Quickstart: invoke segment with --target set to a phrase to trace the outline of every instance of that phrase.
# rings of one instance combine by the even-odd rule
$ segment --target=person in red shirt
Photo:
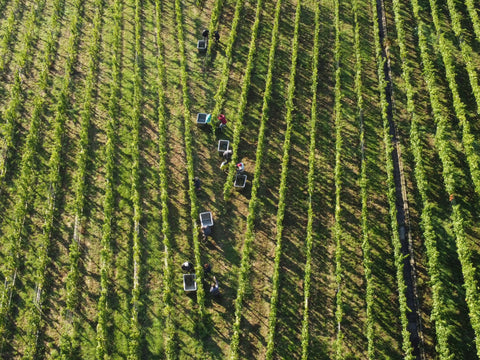
[[[218,117],[219,122],[220,120],[219,129],[223,129],[223,127],[225,127],[227,122],[226,118],[224,114],[220,114]]]
[[[237,172],[238,173],[240,174],[244,172],[245,168],[244,164],[241,162],[236,164]]]

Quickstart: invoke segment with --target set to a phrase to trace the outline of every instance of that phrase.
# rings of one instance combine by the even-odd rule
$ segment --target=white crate
[[[196,121],[198,125],[202,125],[210,123],[211,119],[211,114],[203,113],[199,113],[198,112]]]
[[[213,226],[214,224],[212,214],[211,212],[204,212],[199,214],[201,226]]]
[[[183,274],[183,286],[185,291],[195,291],[197,290],[196,275],[194,274]]]
[[[242,189],[246,187],[245,186],[247,181],[247,175],[237,174],[235,178],[234,184],[234,188],[238,189]]]
[[[218,145],[218,152],[222,152],[222,153],[228,150],[229,148],[229,141],[227,140],[219,140]]]
[[[199,52],[203,52],[207,50],[207,48],[208,44],[206,40],[198,40],[197,44],[197,48]]]

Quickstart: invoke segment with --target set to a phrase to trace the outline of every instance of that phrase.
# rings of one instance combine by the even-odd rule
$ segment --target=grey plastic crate
[[[198,125],[202,125],[210,123],[211,119],[211,114],[203,113],[199,113],[198,112],[196,121]]]
[[[234,184],[234,188],[238,189],[242,189],[245,188],[247,180],[247,175],[237,174],[235,178]]]
[[[219,140],[218,145],[218,152],[222,152],[222,153],[228,150],[229,148],[229,141],[227,140]]]
[[[214,224],[212,214],[211,212],[203,212],[199,214],[201,226],[213,226]]]
[[[207,49],[208,44],[206,40],[198,40],[197,44],[197,48],[199,52],[205,52]]]
[[[195,291],[197,290],[196,275],[194,274],[183,274],[183,286],[185,291]]]

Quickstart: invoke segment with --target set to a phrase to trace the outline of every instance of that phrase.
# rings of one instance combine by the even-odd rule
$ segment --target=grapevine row
[[[232,146],[233,152],[231,164],[230,164],[226,182],[224,186],[224,199],[228,201],[232,188],[234,179],[235,171],[234,165],[238,162],[239,157],[238,152],[238,146],[240,142],[240,138],[243,128],[243,119],[246,109],[248,99],[247,98],[251,82],[251,75],[253,67],[256,50],[256,39],[258,34],[258,30],[260,22],[260,16],[264,0],[257,0],[257,4],[254,24],[253,24],[248,56],[247,57],[247,63],[245,67],[245,73],[242,80],[242,87],[238,109],[233,116],[234,127],[233,132]]]
[[[424,68],[424,74],[430,97],[430,101],[437,126],[437,130],[435,136],[436,145],[443,168],[443,177],[445,186],[447,193],[452,195],[456,193],[457,187],[458,172],[454,163],[452,156],[453,151],[452,146],[448,140],[447,125],[448,120],[443,107],[440,102],[438,96],[439,90],[436,84],[436,78],[433,64],[428,54],[428,49],[426,35],[423,30],[425,25],[420,19],[419,14],[419,6],[418,1],[412,0],[413,12],[418,24],[418,38],[422,61]],[[464,226],[465,221],[461,204],[453,197],[451,203],[452,207],[451,220],[456,239],[457,251],[461,266],[464,279],[466,294],[466,302],[469,309],[470,321],[475,334],[475,339],[477,351],[477,355],[480,356],[480,303],[477,290],[478,286],[474,274],[475,270],[469,255],[470,252]]]
[[[140,294],[141,238],[140,230],[141,210],[141,203],[139,187],[140,173],[139,165],[140,159],[139,148],[142,99],[142,49],[141,45],[142,29],[141,16],[142,0],[135,0],[135,53],[133,83],[133,112],[131,120],[131,130],[132,134],[131,145],[132,166],[131,171],[132,180],[131,191],[131,199],[133,206],[133,283],[132,289],[130,329],[128,348],[128,360],[139,359],[140,353],[141,330],[138,317],[141,304]]]
[[[52,228],[53,216],[50,221],[46,220],[42,226],[43,231],[40,237],[40,243],[34,276],[35,282],[35,294],[29,307],[27,315],[28,323],[26,331],[26,346],[24,354],[24,359],[33,359],[37,357],[38,347],[38,334],[42,319],[42,315],[41,311],[44,301],[44,295],[46,279],[46,268],[50,260],[49,256],[50,240],[50,236]],[[39,81],[39,90],[34,101],[34,109],[32,115],[32,122],[34,117],[38,117],[37,122],[44,113],[44,103],[45,97],[44,93],[47,88],[47,82],[50,67],[53,62],[54,54],[57,49],[56,45],[60,30],[61,23],[59,19],[63,14],[64,4],[64,0],[56,0],[53,5],[54,11],[49,21],[49,28],[52,29],[48,36],[46,49],[43,60],[42,70]],[[48,196],[46,212],[50,212],[54,206],[52,197]],[[54,192],[54,186],[50,191]]]
[[[3,12],[5,8],[8,4],[9,0],[0,0],[0,16],[4,15],[3,14]]]
[[[474,0],[465,0],[465,2],[470,18],[472,22],[475,35],[477,39],[477,41],[480,41],[480,21],[479,17]]]
[[[98,318],[96,332],[96,338],[97,342],[96,351],[96,359],[102,360],[109,357],[107,342],[107,327],[109,312],[108,307],[109,269],[112,262],[112,229],[113,217],[115,209],[114,194],[114,187],[115,151],[117,138],[116,133],[117,122],[120,115],[120,110],[118,104],[120,93],[120,68],[119,61],[121,46],[120,40],[121,34],[122,4],[121,0],[116,0],[113,5],[113,36],[111,60],[111,70],[110,93],[108,104],[108,120],[106,133],[107,139],[105,150],[106,161],[105,166],[105,194],[103,202],[103,209],[104,219],[102,229],[102,237],[101,241],[102,249],[100,255],[100,296],[97,306]]]
[[[2,39],[0,43],[0,73],[4,72],[7,61],[7,57],[11,47],[16,28],[17,21],[20,21],[23,15],[24,8],[23,4],[21,0],[14,0],[14,2],[8,17],[7,22]],[[36,3],[32,3],[32,11],[34,11]]]
[[[341,177],[342,173],[341,164],[341,158],[343,150],[342,130],[343,126],[342,119],[342,111],[341,72],[340,60],[341,56],[341,35],[339,5],[339,0],[334,0],[335,32],[335,43],[334,47],[335,67],[335,87],[334,91],[335,97],[334,111],[335,121],[335,164],[334,173],[335,193],[334,236],[336,245],[335,248],[335,262],[336,266],[335,270],[336,294],[336,306],[335,315],[337,331],[337,336],[335,342],[336,359],[343,359],[343,333],[341,327],[341,323],[343,318],[342,279],[343,272],[342,263],[342,241],[341,208]]]
[[[215,0],[215,4],[211,15],[209,27],[208,25],[209,34],[213,34],[213,32],[217,29],[218,23],[220,17],[224,2],[224,0]],[[206,56],[208,59],[210,58],[212,49],[213,43],[212,41],[208,41],[207,53]]]
[[[172,287],[173,285],[173,268],[170,250],[171,250],[171,231],[168,216],[169,216],[168,201],[168,178],[166,161],[167,155],[167,138],[165,96],[164,88],[166,73],[163,54],[163,43],[161,39],[161,5],[160,0],[155,0],[156,12],[156,37],[157,47],[158,97],[158,122],[159,136],[158,140],[159,162],[160,196],[162,215],[162,228],[164,252],[164,285],[163,294],[165,325],[165,354],[167,359],[174,359],[176,355],[174,336],[175,336],[175,325],[173,319],[174,296]]]
[[[36,29],[37,21],[39,17],[43,11],[45,5],[45,1],[43,0],[42,1],[35,3],[31,12],[26,22],[26,30],[22,40],[22,46],[18,63],[18,67],[21,69],[25,69],[27,62],[28,56],[33,47],[34,33]]]
[[[265,90],[263,100],[256,154],[255,166],[252,184],[251,196],[248,208],[247,225],[244,244],[242,252],[242,257],[239,275],[237,294],[235,301],[235,320],[233,326],[233,333],[231,338],[230,351],[230,359],[235,360],[239,359],[240,324],[242,316],[243,304],[250,268],[250,263],[251,247],[255,237],[254,228],[254,221],[257,214],[258,200],[257,195],[260,184],[260,180],[261,168],[263,161],[265,142],[265,131],[272,92],[273,76],[273,71],[277,42],[278,44],[278,32],[282,0],[277,0],[275,11],[270,50]]]
[[[395,21],[398,37],[400,49],[400,56],[402,60],[402,75],[405,81],[405,90],[407,98],[407,110],[411,117],[410,140],[415,162],[415,177],[417,184],[418,190],[422,199],[423,206],[421,215],[423,232],[428,259],[428,271],[432,288],[432,318],[435,322],[435,329],[437,340],[437,351],[440,359],[449,359],[451,356],[448,344],[448,338],[451,331],[451,324],[448,323],[445,312],[448,299],[446,290],[441,279],[441,266],[439,260],[439,252],[437,246],[437,232],[434,226],[434,221],[432,212],[434,205],[428,198],[428,194],[430,187],[424,164],[421,143],[422,136],[420,131],[419,116],[415,110],[415,90],[412,84],[411,72],[410,65],[407,58],[408,53],[405,38],[405,31],[401,14],[400,2],[397,0],[393,2],[394,9]]]
[[[381,114],[383,122],[383,129],[387,178],[387,196],[389,204],[389,210],[391,225],[392,237],[392,241],[394,249],[394,255],[396,270],[398,297],[400,308],[400,318],[402,329],[402,346],[405,360],[414,360],[412,345],[410,341],[410,333],[408,330],[408,324],[407,313],[411,311],[408,307],[405,291],[406,287],[403,270],[404,270],[404,258],[401,249],[401,244],[397,219],[396,196],[396,190],[394,178],[394,167],[392,155],[393,151],[393,147],[387,110],[388,106],[386,95],[387,82],[385,78],[384,69],[385,59],[382,53],[382,47],[379,28],[379,20],[376,0],[371,0],[371,6],[374,38],[375,42],[375,54],[377,66],[378,87],[380,98]]]
[[[313,245],[313,206],[312,199],[314,195],[315,187],[314,183],[315,171],[315,160],[316,138],[315,136],[317,127],[317,104],[318,82],[319,48],[320,49],[319,41],[320,21],[320,7],[317,3],[315,7],[315,24],[313,50],[312,69],[312,83],[311,87],[312,97],[310,128],[310,133],[309,156],[308,160],[309,168],[307,177],[308,189],[308,206],[306,236],[306,259],[304,279],[304,311],[302,321],[302,360],[307,360],[309,352],[309,341],[310,337],[309,326],[309,304],[311,280],[312,249]]]
[[[14,145],[14,138],[16,130],[16,122],[19,116],[19,102],[21,102],[22,92],[22,82],[25,71],[28,65],[27,61],[33,46],[34,32],[38,17],[42,12],[46,2],[42,0],[32,4],[32,10],[27,20],[26,30],[22,40],[22,49],[19,57],[10,99],[10,103],[7,106],[6,116],[7,124],[4,130],[5,142],[1,144],[0,165],[0,180],[4,179],[7,174],[7,163],[9,158],[9,154]],[[4,70],[5,64],[5,60],[6,54],[0,57],[0,72]],[[6,37],[2,40],[5,41]],[[8,36],[8,28],[7,33]]]
[[[42,12],[45,4],[45,0],[41,0],[40,2],[32,4],[32,10],[27,21],[26,31],[22,41],[23,45],[23,49],[20,55],[15,73],[14,80],[10,95],[10,99],[5,111],[4,115],[6,122],[3,126],[3,138],[0,150],[0,180],[4,179],[7,174],[7,167],[9,158],[9,154],[14,146],[14,139],[16,130],[16,123],[20,115],[20,108],[23,96],[22,91],[22,82],[28,56],[33,44],[33,33],[38,15]],[[4,47],[7,48],[11,42],[11,38],[15,25],[15,14],[10,14],[5,35],[4,35],[0,49],[0,72],[3,72],[6,62],[6,56]],[[17,7],[21,5],[16,4]]]
[[[21,152],[20,171],[19,180],[18,178],[13,213],[13,221],[10,231],[6,233],[6,242],[8,249],[8,255],[4,261],[5,269],[4,275],[6,279],[13,279],[6,282],[6,286],[2,290],[0,313],[0,335],[3,335],[7,321],[6,316],[10,306],[10,300],[15,289],[15,281],[18,270],[22,263],[20,252],[25,244],[25,221],[27,217],[33,194],[32,187],[35,182],[36,160],[37,149],[39,141],[41,117],[43,112],[44,100],[43,96],[36,96],[34,104],[34,108],[25,144]],[[15,76],[15,83],[13,88],[15,93],[11,102],[16,102],[20,101],[20,90],[15,90],[21,88],[21,78],[18,70]],[[13,115],[8,108],[7,113]]]
[[[409,64],[404,60],[402,64],[403,72],[406,86],[407,100],[407,108],[412,117],[411,128],[411,144],[415,159],[415,173],[417,184],[423,203],[423,210],[421,215],[428,258],[428,269],[432,290],[432,313],[431,317],[435,322],[437,342],[437,352],[441,359],[449,359],[453,356],[450,352],[448,341],[452,324],[448,322],[448,318],[446,313],[446,305],[448,301],[448,291],[445,287],[441,278],[443,270],[439,260],[440,255],[437,244],[437,232],[434,226],[433,212],[434,204],[428,200],[429,182],[424,165],[421,143],[422,136],[420,132],[419,117],[415,111],[415,105],[414,101],[415,93],[414,89],[411,83]],[[403,24],[403,19],[400,18],[400,14],[398,1],[394,1],[397,8],[395,16],[399,19],[398,31],[405,39]],[[406,59],[407,53],[406,47],[403,40],[401,46],[402,58]],[[427,61],[426,68],[431,65],[431,62]],[[433,68],[429,67],[427,71],[432,72]],[[421,38],[422,42],[424,38],[422,34]],[[425,56],[427,55],[425,48],[424,50]]]
[[[477,107],[477,113],[480,114],[480,87],[478,82],[478,78],[476,72],[476,68],[472,61],[471,54],[473,53],[473,49],[471,47],[464,39],[464,32],[461,25],[461,17],[455,6],[455,3],[451,0],[447,0],[448,7],[453,30],[459,42],[462,57],[465,63],[467,72],[469,77],[470,84],[472,88],[473,94],[475,98]]]
[[[447,79],[452,95],[454,109],[457,117],[462,128],[462,141],[470,171],[476,192],[480,195],[480,157],[478,153],[478,148],[479,144],[470,130],[470,124],[466,116],[465,106],[460,97],[456,80],[456,76],[454,66],[454,60],[450,44],[447,43],[443,33],[441,32],[440,23],[437,10],[437,5],[436,0],[430,0],[430,7],[434,25],[439,43],[439,48],[443,61]],[[480,89],[476,83],[476,77],[475,70],[471,63],[467,65],[467,69],[474,94],[480,96]],[[472,51],[464,41],[460,41],[461,55],[469,57],[464,51]],[[457,30],[459,25],[457,16],[456,26]],[[471,78],[475,79],[473,83]]]
[[[399,1],[395,0],[393,4],[396,28],[402,63],[402,76],[405,82],[405,88],[407,100],[407,110],[411,117],[410,142],[415,161],[415,177],[418,189],[423,203],[421,215],[421,219],[428,259],[428,272],[430,276],[430,281],[432,289],[432,318],[435,322],[435,326],[437,341],[437,353],[441,359],[449,359],[451,356],[448,344],[448,337],[451,332],[450,326],[447,321],[445,312],[446,308],[447,296],[446,290],[441,279],[441,266],[439,260],[439,252],[437,246],[437,239],[433,216],[432,212],[433,208],[433,204],[428,198],[428,194],[430,187],[425,168],[423,157],[421,142],[422,136],[420,131],[419,116],[415,110],[415,90],[412,84],[411,71],[408,59],[408,53],[403,19],[401,16],[401,9]]]
[[[14,83],[10,90],[9,101],[4,111],[3,116],[4,122],[1,127],[0,148],[0,181],[2,181],[6,178],[8,170],[8,163],[10,159],[10,154],[15,144],[15,134],[17,130],[17,122],[21,115],[23,104],[24,95],[22,87],[22,83],[20,71],[18,69],[14,75]]]
[[[194,249],[195,265],[195,270],[197,278],[197,282],[203,283],[203,269],[201,264],[199,236],[197,221],[198,217],[198,207],[196,193],[193,185],[194,173],[194,169],[192,149],[193,138],[191,133],[190,104],[187,81],[187,62],[185,53],[184,36],[182,8],[180,0],[175,0],[175,4],[177,28],[177,35],[180,53],[181,75],[181,80],[184,114],[184,131],[185,149],[187,165],[188,182],[189,186],[188,190],[191,206],[190,212],[192,224],[192,233]],[[197,302],[199,306],[199,313],[201,320],[199,326],[203,326],[203,319],[205,311],[204,307],[205,295],[203,287],[199,286],[197,292]]]
[[[357,101],[357,116],[359,121],[360,131],[361,164],[360,175],[361,216],[362,248],[366,287],[365,304],[366,302],[366,322],[365,326],[367,342],[367,355],[368,359],[374,359],[375,355],[374,332],[373,306],[374,298],[374,286],[372,278],[372,271],[371,248],[369,236],[368,209],[368,185],[367,160],[365,156],[365,140],[364,113],[364,89],[362,79],[363,65],[360,44],[359,0],[353,0],[354,28],[355,70],[355,86]]]
[[[234,17],[232,22],[230,35],[228,40],[227,45],[225,52],[225,62],[224,62],[220,79],[220,83],[214,98],[216,102],[213,112],[214,115],[219,114],[222,110],[225,100],[224,96],[226,91],[229,78],[230,68],[233,60],[232,59],[233,46],[236,39],[238,25],[244,3],[244,0],[237,0],[235,10]]]
[[[5,333],[7,325],[7,318],[10,307],[10,300],[15,290],[15,279],[18,272],[22,266],[22,250],[25,249],[27,237],[25,225],[25,221],[28,216],[31,201],[34,194],[32,190],[35,181],[37,148],[39,143],[40,131],[39,132],[40,122],[39,116],[33,115],[31,121],[25,144],[22,150],[22,155],[20,163],[20,175],[16,187],[16,192],[14,201],[13,218],[10,231],[7,231],[2,241],[7,246],[7,254],[4,260],[4,278],[11,279],[2,290],[0,313],[0,338],[2,338],[2,345],[5,338]]]
[[[86,170],[88,161],[89,143],[89,132],[92,113],[92,98],[95,85],[98,63],[98,55],[100,44],[100,36],[102,21],[103,7],[104,5],[102,0],[95,0],[95,13],[93,21],[94,26],[89,51],[90,56],[88,66],[88,70],[84,86],[85,91],[83,101],[83,107],[80,121],[79,150],[77,154],[76,163],[77,172],[74,181],[74,191],[75,195],[74,206],[74,222],[73,237],[69,247],[69,259],[70,267],[66,281],[66,304],[67,311],[71,314],[73,323],[68,338],[72,346],[64,349],[63,355],[66,356],[72,351],[76,351],[79,342],[78,325],[79,319],[76,314],[80,305],[80,293],[79,284],[80,274],[78,269],[80,254],[80,244],[81,240],[80,229],[82,226],[84,211],[86,190]]]
[[[289,153],[291,145],[290,141],[293,125],[293,119],[296,71],[298,54],[298,47],[299,29],[301,10],[301,1],[299,0],[297,2],[294,26],[290,74],[287,95],[286,107],[287,111],[286,116],[286,128],[283,149],[282,165],[280,179],[279,195],[276,226],[276,242],[274,262],[274,269],[272,279],[272,293],[270,299],[270,308],[267,339],[266,358],[270,360],[273,358],[274,348],[275,343],[274,340],[277,317],[277,307],[279,294],[280,274],[280,262],[282,250],[283,222],[286,204],[287,180],[289,161]]]

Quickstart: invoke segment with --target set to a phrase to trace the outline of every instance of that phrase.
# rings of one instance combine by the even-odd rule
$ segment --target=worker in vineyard
[[[244,163],[242,162],[236,164],[237,173],[240,174],[244,172],[245,168]]]
[[[193,270],[194,268],[193,264],[188,261],[185,261],[182,265],[181,267],[184,272],[189,272]]]
[[[208,41],[209,34],[209,30],[208,29],[204,29],[202,33],[202,35],[205,41]]]
[[[212,235],[212,231],[211,226],[207,226],[205,225],[201,227],[202,234],[203,238],[203,241],[206,241],[209,236],[211,237]]]
[[[211,273],[212,268],[210,264],[209,263],[205,263],[204,266],[204,275],[207,276]]]
[[[220,292],[219,291],[219,287],[218,282],[215,276],[213,277],[214,283],[213,282],[211,286],[210,289],[210,294],[213,296],[218,296]]]
[[[199,178],[197,177],[195,177],[193,181],[194,187],[196,191],[202,190],[201,189],[201,182]]]
[[[221,163],[220,168],[221,169],[223,169],[224,166],[228,164],[228,163],[231,159],[233,154],[233,151],[230,149],[225,151],[224,150],[223,155],[224,161]]]
[[[220,36],[218,31],[214,31],[214,39],[217,44],[219,43]]]
[[[226,126],[227,122],[226,118],[224,114],[220,114],[218,117],[219,123],[219,129],[221,130]]]

